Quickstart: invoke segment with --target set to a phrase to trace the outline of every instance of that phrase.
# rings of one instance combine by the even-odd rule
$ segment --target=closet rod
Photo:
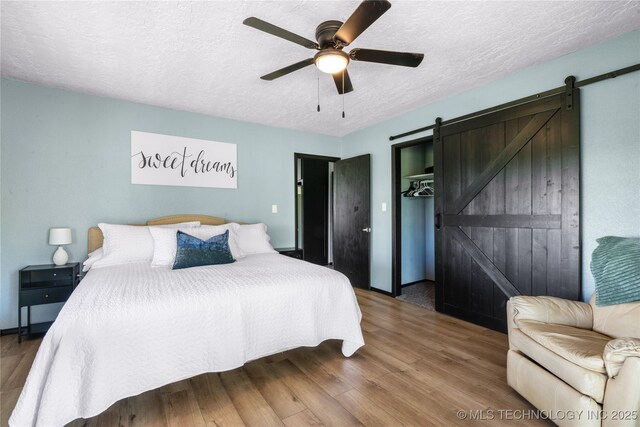
[[[498,111],[539,99],[560,94],[566,91],[566,85],[512,101],[452,119],[444,121],[440,125],[446,125],[455,123]],[[631,66],[606,73],[580,81],[576,81],[574,85],[577,88],[609,79],[640,70],[640,64],[636,64]],[[435,124],[431,125],[388,137],[390,141],[426,131],[434,128]]]

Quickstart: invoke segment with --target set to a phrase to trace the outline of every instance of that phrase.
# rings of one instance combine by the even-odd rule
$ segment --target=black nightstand
[[[18,337],[20,343],[22,336],[45,333],[53,322],[47,322],[31,324],[30,311],[31,306],[61,302],[65,302],[71,294],[79,282],[79,263],[70,263],[60,266],[52,264],[27,266],[19,272]],[[22,328],[22,307],[27,307],[27,326]]]
[[[298,259],[303,259],[303,250],[292,247],[288,248],[275,248],[275,250],[279,252],[282,256],[283,255]]]

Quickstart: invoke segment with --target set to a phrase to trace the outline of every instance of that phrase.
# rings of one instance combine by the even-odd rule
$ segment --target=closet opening
[[[331,265],[333,261],[332,235],[333,229],[333,176],[334,164],[340,158],[298,153],[294,153],[294,174],[295,236],[295,249],[301,256],[306,261],[321,265]]]
[[[392,247],[392,266],[393,296],[435,310],[435,276],[434,179],[433,170],[434,160],[433,137],[430,136],[392,145]]]

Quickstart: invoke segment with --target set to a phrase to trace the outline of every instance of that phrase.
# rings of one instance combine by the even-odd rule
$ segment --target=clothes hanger
[[[413,196],[418,187],[414,186],[414,181],[410,182],[410,186],[408,190],[402,192],[400,193],[406,197],[410,197]]]

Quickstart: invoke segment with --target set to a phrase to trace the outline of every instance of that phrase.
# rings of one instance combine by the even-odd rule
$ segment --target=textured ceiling
[[[313,40],[316,26],[323,20],[345,20],[358,5],[359,1],[86,2],[1,2],[1,75],[39,84],[181,110],[325,134],[341,136],[434,101],[640,27],[640,2],[630,1],[478,2],[398,1],[347,49],[354,47],[421,52],[426,53],[422,65],[416,69],[352,61],[349,68],[355,91],[345,96],[347,119],[341,119],[342,102],[329,75],[320,74],[321,113],[316,112],[318,71],[312,66],[271,82],[261,81],[259,76],[314,55],[313,51],[242,25],[243,18],[255,16]]]

